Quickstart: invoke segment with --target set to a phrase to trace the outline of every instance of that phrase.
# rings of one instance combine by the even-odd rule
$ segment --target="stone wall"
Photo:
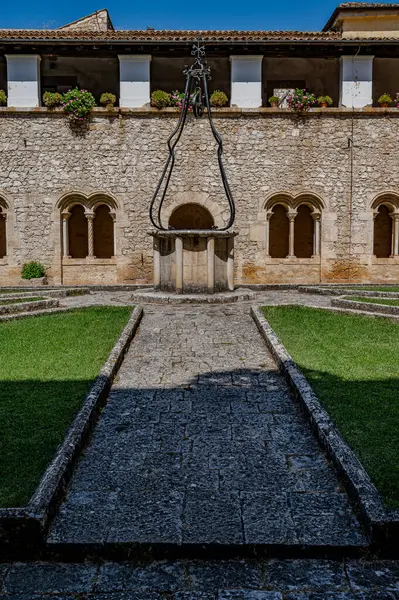
[[[317,110],[304,117],[278,110],[266,109],[251,111],[227,109],[216,114],[216,124],[223,137],[225,166],[237,205],[236,276],[237,283],[310,283],[348,279],[359,281],[399,281],[399,258],[373,259],[373,213],[371,205],[377,195],[388,191],[399,193],[399,166],[396,149],[399,112],[371,109],[354,113],[341,109]],[[166,158],[166,140],[176,122],[177,114],[171,110],[160,113],[151,110],[121,111],[113,116],[97,109],[88,129],[71,128],[61,113],[39,109],[23,113],[4,108],[0,113],[0,196],[8,205],[8,257],[0,260],[0,284],[17,283],[22,263],[38,258],[49,267],[50,280],[55,283],[115,283],[150,282],[152,277],[152,239],[146,234],[149,229],[148,206]],[[175,207],[185,202],[200,203],[210,210],[219,225],[227,216],[227,206],[218,172],[216,149],[207,120],[197,121],[190,117],[178,148],[176,164],[165,209],[165,222]],[[116,204],[116,257],[111,259],[62,259],[60,201],[74,192],[88,197],[97,193],[107,194]],[[321,220],[321,257],[305,259],[275,259],[266,257],[266,203],[273,195],[282,193],[292,198],[310,193],[323,205]]]

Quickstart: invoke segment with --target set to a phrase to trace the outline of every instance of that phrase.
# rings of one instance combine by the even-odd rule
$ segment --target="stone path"
[[[34,563],[0,565],[0,600],[161,600],[399,600],[399,562],[388,562],[304,560],[275,560],[261,561],[251,560],[206,561],[185,561],[153,562],[149,564],[107,563],[100,565],[89,563],[74,564]]]
[[[249,315],[249,305],[197,307],[149,306],[116,380],[90,445],[74,476],[66,499],[54,523],[48,541],[53,548],[74,544],[110,544],[193,545],[220,544],[225,546],[251,544],[350,548],[365,545],[366,541],[346,497],[319,448]],[[297,294],[298,301],[309,300],[309,296]],[[321,295],[317,302],[327,302]]]

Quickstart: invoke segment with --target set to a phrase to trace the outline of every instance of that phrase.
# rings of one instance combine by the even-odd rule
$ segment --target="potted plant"
[[[45,285],[47,282],[46,274],[46,270],[44,266],[39,262],[35,261],[31,261],[24,264],[21,271],[22,282],[24,283],[27,282],[32,285]]]
[[[296,112],[303,112],[308,110],[316,103],[316,99],[315,95],[310,93],[305,89],[301,89],[297,88],[296,90],[287,96],[287,103],[290,109]]]
[[[63,98],[62,94],[55,92],[56,93],[48,92],[44,92],[42,100],[43,100],[43,104],[48,108],[52,109],[56,107],[61,106],[63,102]]]
[[[100,103],[104,106],[106,110],[111,111],[114,109],[115,101],[116,103],[116,98],[115,94],[111,93],[103,93],[100,98]]]
[[[63,105],[65,114],[70,122],[81,122],[85,121],[89,118],[92,108],[96,106],[95,100],[92,94],[86,90],[80,90],[75,88],[70,90],[64,94],[62,103]]]
[[[151,97],[151,106],[161,109],[170,106],[171,102],[171,95],[168,93],[162,90],[156,90],[152,92]]]
[[[4,90],[0,90],[0,106],[6,106],[7,102],[7,96]]]
[[[178,92],[180,91],[176,90],[171,93],[170,98],[170,102],[171,106],[174,106],[180,109],[182,109],[185,94],[182,92]],[[190,98],[189,103],[188,111],[192,111],[191,99]]]
[[[393,101],[390,95],[385,93],[381,95],[378,100],[378,103],[380,106],[385,108],[389,106]]]
[[[210,106],[213,107],[223,107],[227,105],[228,103],[228,98],[226,94],[222,91],[218,90],[216,90],[211,94],[210,99]]]
[[[278,108],[280,100],[281,99],[277,96],[274,95],[269,98],[269,102],[272,108]]]
[[[327,107],[332,105],[333,103],[333,101],[331,97],[327,95],[323,96],[318,97],[317,101],[321,107],[322,108],[327,108]]]

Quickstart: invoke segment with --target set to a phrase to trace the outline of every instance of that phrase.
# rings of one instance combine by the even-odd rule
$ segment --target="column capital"
[[[399,222],[399,212],[392,212],[394,213],[390,213],[390,215],[391,219],[395,222]]]
[[[298,214],[297,211],[289,211],[291,210],[287,211],[287,217],[291,223],[292,222],[293,222]]]
[[[92,220],[90,221],[94,220],[95,216],[95,213],[92,211],[85,211],[85,218],[86,216],[87,220]]]
[[[321,212],[319,211],[313,211],[311,214],[312,217],[314,221],[319,221],[321,218]]]
[[[63,222],[64,221],[68,221],[71,216],[71,213],[67,210],[68,211],[63,211],[61,214]]]

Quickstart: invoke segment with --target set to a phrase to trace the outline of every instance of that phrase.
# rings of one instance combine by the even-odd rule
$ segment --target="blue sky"
[[[141,29],[150,26],[160,29],[280,29],[320,30],[336,6],[339,0],[253,0],[248,1],[236,0],[222,0],[201,2],[176,0],[152,0],[148,2],[121,0],[98,0],[72,0],[57,2],[46,0],[35,2],[31,0],[4,0],[0,13],[0,28],[54,28],[104,7],[108,8],[115,27],[119,29]]]

